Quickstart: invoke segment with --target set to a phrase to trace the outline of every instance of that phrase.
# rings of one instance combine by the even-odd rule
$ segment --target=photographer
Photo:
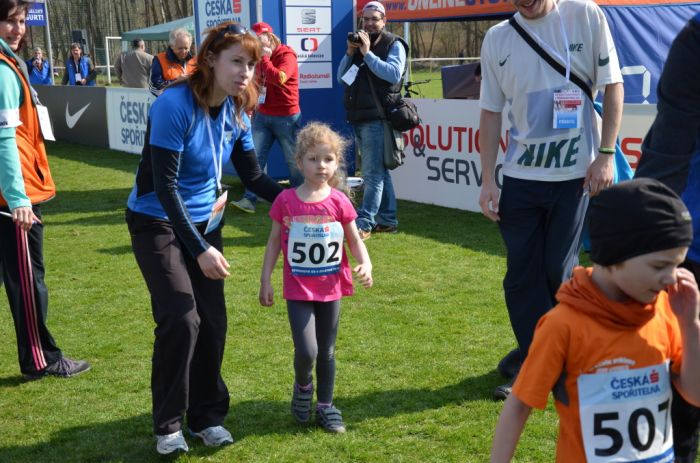
[[[43,59],[43,50],[39,47],[35,47],[33,50],[33,58],[26,61],[28,72],[29,80],[32,86],[39,85],[52,85],[51,68],[47,60]]]
[[[373,232],[396,233],[398,224],[396,215],[397,202],[389,170],[384,167],[383,155],[384,149],[384,128],[372,89],[376,92],[376,97],[385,108],[400,98],[401,82],[405,70],[409,48],[403,39],[384,30],[386,22],[384,5],[376,1],[371,1],[364,6],[362,15],[364,30],[348,34],[347,51],[338,68],[339,82],[346,84],[344,102],[347,113],[347,119],[353,128],[356,146],[361,158],[361,168],[364,181],[364,196],[356,221],[361,238],[366,241]]]

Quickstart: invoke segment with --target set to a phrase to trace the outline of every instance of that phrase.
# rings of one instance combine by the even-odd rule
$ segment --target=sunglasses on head
[[[227,34],[231,34],[238,35],[248,34],[249,32],[245,27],[238,23],[234,23],[229,25],[225,28],[219,31],[217,35],[217,41],[222,38]]]

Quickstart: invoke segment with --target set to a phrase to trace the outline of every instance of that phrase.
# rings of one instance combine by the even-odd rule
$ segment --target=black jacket
[[[359,71],[353,84],[345,88],[344,102],[347,113],[347,122],[352,123],[380,119],[380,114],[372,94],[369,79],[371,79],[380,102],[386,108],[401,99],[401,81],[396,84],[392,84],[376,76],[368,69],[363,60],[363,55],[357,51],[351,62],[358,67]],[[386,31],[382,31],[380,39],[369,48],[381,61],[386,61],[390,48],[397,40],[405,47],[407,56],[409,48],[403,39]]]

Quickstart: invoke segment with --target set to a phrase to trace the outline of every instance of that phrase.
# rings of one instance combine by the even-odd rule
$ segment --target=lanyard
[[[205,117],[207,131],[214,165],[217,189],[217,194],[222,191],[221,183],[222,171],[223,147],[225,123],[226,116],[224,107],[222,109],[223,114],[221,114],[222,119],[221,130],[221,137],[219,143],[219,149],[217,150],[214,143],[211,126],[211,119],[209,114],[207,113]]]
[[[551,46],[543,40],[528,26],[524,22],[520,25],[529,32],[529,34],[533,36],[542,47],[547,49],[548,52],[556,57],[561,61],[566,62],[566,73],[565,77],[568,83],[570,79],[571,62],[568,36],[565,29],[563,19],[558,8],[558,4],[555,0],[554,5],[554,9],[556,10],[559,20],[561,33],[564,40],[564,47],[566,51],[566,59],[563,58],[559,52],[558,52]]]

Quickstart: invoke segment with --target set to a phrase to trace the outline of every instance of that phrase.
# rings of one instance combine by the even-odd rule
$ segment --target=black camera
[[[360,31],[364,31],[361,29],[357,31],[359,32],[349,32],[347,35],[347,40],[352,43],[360,44],[361,40],[359,34]]]

